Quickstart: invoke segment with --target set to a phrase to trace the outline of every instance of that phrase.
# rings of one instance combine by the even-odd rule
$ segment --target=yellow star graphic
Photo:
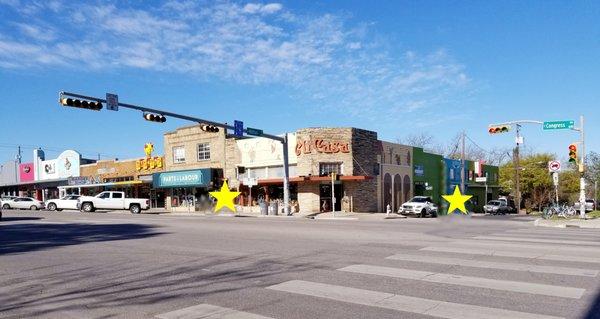
[[[456,186],[453,194],[451,195],[443,195],[442,197],[451,204],[448,210],[448,214],[452,213],[456,209],[460,210],[463,214],[467,214],[467,212],[465,206],[465,202],[470,199],[473,195],[462,195],[458,186]]]
[[[225,180],[219,192],[210,192],[210,195],[217,199],[217,203],[215,207],[214,212],[216,212],[223,207],[228,207],[231,211],[236,212],[233,200],[238,196],[239,196],[240,192],[234,192],[230,191],[228,185]]]

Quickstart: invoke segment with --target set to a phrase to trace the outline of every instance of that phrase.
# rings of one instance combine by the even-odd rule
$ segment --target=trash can
[[[278,202],[274,201],[270,203],[269,212],[270,215],[278,215]]]
[[[267,215],[268,213],[268,208],[266,202],[262,201],[259,201],[260,214],[263,215]]]

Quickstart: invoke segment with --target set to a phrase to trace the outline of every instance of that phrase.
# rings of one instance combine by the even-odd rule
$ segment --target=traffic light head
[[[492,134],[504,133],[509,132],[511,128],[510,125],[500,125],[498,126],[490,126],[488,130],[489,133]]]
[[[166,117],[162,115],[158,114],[148,113],[144,113],[143,116],[145,120],[150,121],[162,123],[166,122]]]
[[[68,98],[60,98],[60,103],[64,106],[79,108],[81,108],[98,111],[102,109],[103,106],[101,102],[97,101],[91,101],[83,100]]]
[[[210,132],[214,133],[219,132],[219,128],[215,126],[212,125],[202,124],[201,127],[202,130],[206,132]]]
[[[569,147],[569,162],[574,163],[578,162],[577,161],[577,148],[576,144],[570,144]]]

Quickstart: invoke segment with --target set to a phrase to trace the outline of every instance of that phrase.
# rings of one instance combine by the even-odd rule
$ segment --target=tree
[[[531,209],[535,208],[539,210],[551,201],[554,188],[552,180],[547,168],[547,162],[554,158],[553,154],[543,153],[538,154],[525,155],[520,161],[520,188],[522,200],[525,204],[526,209]],[[513,162],[509,162],[500,166],[499,172],[500,174],[500,183],[501,191],[505,193],[512,193],[514,196],[515,188],[515,168]]]

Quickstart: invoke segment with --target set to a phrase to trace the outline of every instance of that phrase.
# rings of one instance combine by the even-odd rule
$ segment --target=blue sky
[[[0,0],[0,91],[1,97],[0,162],[15,157],[15,145],[24,145],[24,160],[31,160],[31,148],[42,145],[52,157],[61,149],[77,149],[89,158],[94,156],[128,158],[143,156],[143,143],[152,142],[161,150],[162,133],[190,123],[173,120],[160,124],[144,121],[139,111],[97,112],[59,107],[58,92],[63,90],[98,96],[111,92],[118,93],[121,101],[179,112],[222,122],[244,121],[246,125],[277,133],[313,126],[353,126],[377,131],[381,139],[393,141],[413,133],[430,132],[442,144],[462,130],[485,149],[512,146],[514,134],[487,135],[487,124],[518,119],[547,120],[576,119],[585,114],[588,150],[599,151],[600,89],[600,1],[528,1],[290,1],[274,2],[130,1],[100,2]],[[543,132],[539,126],[524,127],[525,144],[534,151],[549,151],[564,159],[568,144],[579,137],[574,131]]]

